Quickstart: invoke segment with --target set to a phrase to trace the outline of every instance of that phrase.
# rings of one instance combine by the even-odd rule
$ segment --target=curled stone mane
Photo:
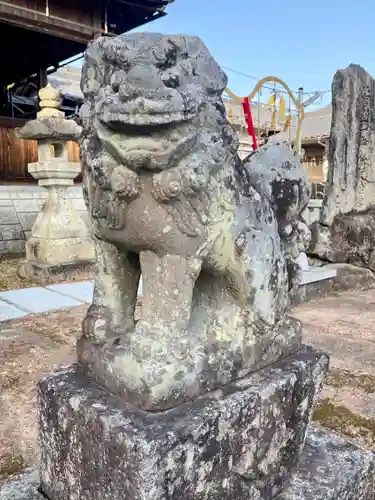
[[[121,192],[125,169],[116,167],[124,163],[131,172],[137,171],[139,164],[150,162],[149,169],[153,171],[165,171],[175,169],[180,161],[185,161],[183,170],[174,172],[161,197],[169,198],[168,187],[178,189],[177,183],[184,184],[185,191],[199,190],[199,183],[206,184],[209,172],[220,168],[222,163],[233,166],[237,161],[238,138],[226,119],[226,112],[221,96],[227,82],[226,76],[213,59],[204,45],[198,38],[177,36],[167,37],[155,34],[145,36],[141,34],[111,39],[101,38],[89,46],[83,71],[82,85],[85,101],[81,111],[83,126],[83,135],[81,151],[85,166],[85,174],[97,185],[121,196]],[[180,134],[181,138],[187,135],[187,141],[183,140],[165,156],[161,150],[152,158],[150,153],[142,158],[136,153],[127,156],[117,141],[120,132],[123,139],[131,140],[136,129],[138,135],[149,134],[152,127],[155,131],[160,126],[159,138],[163,139]],[[147,78],[155,81],[152,89],[134,90],[136,86],[128,83],[127,74],[133,72],[136,81],[142,78],[142,71],[146,72]],[[102,197],[94,201],[94,214],[104,211]],[[126,107],[133,91],[135,105]],[[170,110],[168,100],[177,102],[175,109]],[[176,204],[167,208],[175,213],[177,208]],[[110,212],[107,219],[112,220],[117,216]],[[136,187],[128,185],[128,189],[134,193]],[[116,219],[116,228],[123,222]],[[84,189],[88,200],[88,189]]]

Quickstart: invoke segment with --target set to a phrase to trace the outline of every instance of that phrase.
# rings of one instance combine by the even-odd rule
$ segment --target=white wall
[[[36,185],[0,185],[0,254],[17,253],[23,253],[25,248],[25,241],[29,236],[35,220],[47,196],[47,190]],[[87,221],[87,214],[85,205],[83,199],[81,186],[77,185],[68,189],[68,195],[71,200],[73,205],[85,221]]]

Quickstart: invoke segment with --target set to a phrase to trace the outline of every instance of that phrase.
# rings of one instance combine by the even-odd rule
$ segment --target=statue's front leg
[[[111,383],[116,385],[118,391],[122,392],[128,401],[149,410],[167,409],[191,397],[199,391],[199,382],[193,374],[194,368],[189,349],[189,337],[188,333],[194,285],[201,268],[201,262],[196,259],[187,259],[178,255],[168,255],[160,256],[150,251],[140,253],[143,290],[142,305],[139,318],[133,333],[125,337],[123,343],[117,346],[113,352]]]
[[[161,256],[149,251],[140,253],[140,262],[142,273],[143,296],[140,320],[137,326],[144,326],[156,328],[165,331],[170,335],[177,338],[187,333],[190,318],[192,299],[195,282],[201,270],[201,261],[196,258],[188,258],[178,255],[167,255]]]
[[[118,337],[134,329],[134,314],[137,297],[137,293],[140,276],[139,264],[127,254],[120,252],[114,245],[95,238],[96,260],[96,271],[94,289],[93,302],[89,308],[83,323],[83,337],[90,339],[94,344],[102,344],[113,341]]]

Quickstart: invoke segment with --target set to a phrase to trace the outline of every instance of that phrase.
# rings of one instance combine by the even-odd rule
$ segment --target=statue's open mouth
[[[199,127],[191,125],[195,118],[199,117],[199,103],[195,101],[190,101],[182,94],[176,92],[169,96],[169,100],[159,100],[155,98],[139,97],[129,100],[123,100],[116,94],[99,101],[96,106],[99,111],[98,116],[97,130],[98,136],[108,152],[119,161],[128,164],[130,169],[141,166],[152,169],[157,169],[162,164],[168,165],[183,152],[185,155],[195,142]]]
[[[97,134],[107,151],[121,162],[129,162],[129,168],[133,168],[131,164],[136,164],[140,163],[149,165],[153,160],[157,164],[163,162],[162,158],[165,157],[167,163],[173,155],[179,151],[184,150],[188,151],[195,142],[197,134],[197,129],[191,126],[190,120],[182,122],[180,121],[178,126],[176,121],[166,120],[162,123],[150,119],[150,115],[143,115],[143,120],[128,120],[128,116],[117,113],[112,120],[104,120],[101,118],[97,123]],[[106,115],[106,119],[110,118]]]
[[[120,107],[115,110],[107,109],[109,110],[103,110],[102,121],[112,128],[116,127],[120,124],[137,127],[161,127],[189,121],[194,118],[195,113],[176,112],[152,113],[147,112],[143,113],[134,113],[125,111]]]
[[[173,100],[160,102],[153,99],[142,99],[138,98],[128,101],[122,101],[117,95],[112,97],[103,103],[98,103],[98,107],[101,108],[101,121],[112,128],[121,124],[146,127],[170,125],[190,121],[197,115],[199,107],[198,103],[188,103],[182,94],[176,94]]]
[[[174,126],[174,122],[158,123],[150,123],[145,116],[145,123],[130,123],[125,121],[119,120],[110,122],[106,124],[109,128],[117,133],[122,134],[128,137],[151,136],[164,134],[168,132]]]

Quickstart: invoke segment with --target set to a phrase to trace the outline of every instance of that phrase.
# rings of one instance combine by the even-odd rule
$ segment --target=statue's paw
[[[140,320],[136,323],[134,330],[130,333],[124,336],[121,341],[121,346],[129,350],[135,358],[140,361],[153,360],[162,360],[167,363],[170,360],[180,360],[185,359],[189,348],[188,341],[188,336],[181,333],[179,334],[172,328],[171,330],[168,326],[151,324],[148,321]]]
[[[182,190],[182,182],[180,174],[175,172],[167,172],[169,171],[156,174],[153,178],[153,190],[152,192],[155,199],[162,201],[167,201],[176,198],[181,194]]]
[[[105,308],[92,304],[91,304],[87,311],[82,323],[82,336],[90,340],[96,344],[104,344],[107,340],[109,336],[110,328],[110,324],[108,316],[106,312]]]
[[[113,172],[111,176],[111,184],[112,188],[116,193],[119,198],[129,201],[139,196],[141,188],[141,181],[138,175],[125,167],[117,167]]]

